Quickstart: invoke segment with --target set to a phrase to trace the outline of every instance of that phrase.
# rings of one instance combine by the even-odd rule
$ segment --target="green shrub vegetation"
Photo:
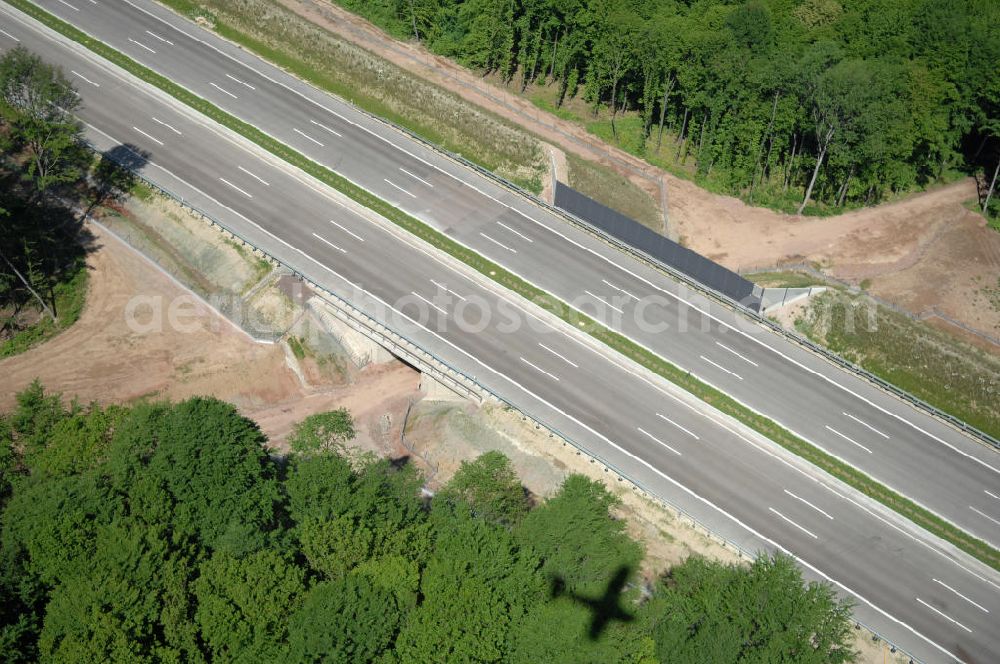
[[[850,205],[868,205],[886,197],[981,168],[991,175],[1000,157],[1000,44],[1000,4],[981,0],[769,0],[684,2],[672,0],[375,0],[334,0],[401,38],[418,39],[432,51],[499,79],[522,92],[536,85],[557,86],[556,106],[577,95],[593,108],[588,130],[657,165],[694,178],[711,189],[737,194],[759,204],[821,214]]]
[[[16,409],[0,419],[0,656],[4,661],[105,662],[456,662],[714,662],[837,663],[853,661],[850,609],[827,584],[805,583],[791,559],[762,557],[750,566],[728,566],[693,557],[645,587],[635,572],[644,553],[611,512],[617,501],[602,485],[580,476],[569,476],[554,497],[533,506],[505,456],[494,452],[464,464],[434,498],[421,497],[422,477],[409,465],[312,443],[318,431],[344,433],[346,413],[310,418],[292,434],[292,448],[309,450],[278,461],[267,453],[260,430],[228,404],[207,398],[129,406],[69,406],[36,383],[18,396]],[[610,591],[619,609],[606,617],[595,601]]]
[[[995,568],[1000,570],[1000,551],[869,477],[859,470],[822,451],[771,420],[761,416],[659,356],[568,306],[512,273],[339,175],[309,159],[251,125],[228,114],[214,105],[38,7],[28,0],[5,0],[11,4],[140,78],[158,87],[199,112],[240,134],[282,159],[331,186],[437,249],[446,252],[516,294],[529,300],[573,326],[579,328],[606,345],[692,393],[719,410],[774,441],[854,488],[894,510],[923,528]]]

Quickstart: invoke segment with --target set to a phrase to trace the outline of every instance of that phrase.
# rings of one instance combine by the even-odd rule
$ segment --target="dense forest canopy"
[[[988,181],[1000,155],[1000,3],[990,0],[752,0],[747,2],[655,0],[336,0],[400,37],[419,38],[432,50],[524,89],[532,83],[558,84],[560,100],[580,94],[596,108],[607,107],[614,139],[622,139],[615,118],[625,110],[641,118],[633,151],[665,159],[664,128],[672,138],[669,159],[694,162],[699,176],[714,173],[728,190],[754,199],[796,197],[803,207],[813,199],[830,206],[874,203],[886,195],[937,181],[951,172],[985,168]]]
[[[528,496],[506,457],[493,451],[465,464],[431,500],[421,496],[422,477],[404,460],[379,459],[346,450],[354,427],[346,411],[315,415],[302,422],[292,435],[290,457],[279,460],[268,454],[259,428],[226,403],[198,397],[178,404],[146,403],[127,407],[67,406],[36,384],[18,395],[16,409],[0,419],[0,657],[4,662],[400,662],[621,663],[758,661],[813,664],[852,662],[850,609],[825,585],[804,582],[792,559],[762,557],[752,565],[735,567],[692,558],[647,587],[636,573],[644,551],[611,513],[617,501],[601,483],[570,475],[555,495],[537,504]]]

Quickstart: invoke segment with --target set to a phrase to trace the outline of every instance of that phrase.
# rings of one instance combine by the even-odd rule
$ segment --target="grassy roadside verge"
[[[150,84],[154,85],[194,109],[348,196],[438,249],[444,251],[517,294],[534,302],[565,321],[586,331],[596,339],[694,394],[714,407],[769,438],[856,489],[887,506],[932,533],[1000,571],[1000,552],[882,485],[858,470],[821,451],[772,421],[751,411],[724,394],[690,376],[675,366],[617,333],[578,313],[558,300],[345,179],[341,176],[310,160],[256,128],[226,113],[205,100],[41,9],[27,0],[6,0],[8,3]]]

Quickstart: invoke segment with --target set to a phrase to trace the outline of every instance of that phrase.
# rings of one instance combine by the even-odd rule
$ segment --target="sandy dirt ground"
[[[322,0],[278,0],[292,11],[381,57],[519,125],[558,148],[611,167],[645,190],[659,204],[661,178],[666,184],[671,234],[682,239],[688,246],[734,269],[768,268],[785,263],[818,263],[833,276],[857,283],[869,279],[871,292],[918,314],[927,314],[932,308],[972,328],[994,336],[1000,327],[1000,310],[976,305],[976,290],[983,279],[995,279],[1000,267],[1000,234],[985,227],[982,218],[961,206],[976,195],[972,178],[896,202],[835,217],[816,219],[781,214],[767,209],[751,207],[734,197],[712,194],[597,139],[580,126],[537,109],[531,102],[483,80],[480,76],[413,43],[399,42],[358,16]]]
[[[257,343],[213,311],[135,251],[96,226],[91,226],[100,248],[89,256],[90,283],[86,307],[78,323],[52,340],[28,352],[0,361],[0,375],[4,376],[0,410],[10,409],[16,393],[37,377],[48,389],[86,402],[112,403],[144,398],[182,399],[195,395],[212,395],[235,404],[244,414],[259,422],[272,442],[279,445],[294,423],[311,414],[347,405],[364,422],[396,406],[397,399],[416,392],[420,375],[397,361],[370,371],[353,372],[348,382],[334,383],[307,365],[302,373],[308,381],[303,385],[280,345]],[[163,326],[154,326],[153,307],[162,314]],[[174,318],[177,325],[170,325],[170,306],[178,313]],[[128,324],[130,306],[135,306],[131,318],[139,327]]]

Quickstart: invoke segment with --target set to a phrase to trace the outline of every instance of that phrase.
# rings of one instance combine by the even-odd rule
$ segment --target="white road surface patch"
[[[224,178],[220,177],[218,179],[235,190],[241,193],[247,197],[252,199],[253,197],[251,194],[234,184]]]
[[[414,291],[411,291],[412,294],[432,307],[444,315],[448,315],[448,312],[444,309],[418,293]]]
[[[595,294],[588,290],[584,290],[584,293],[597,300],[601,302],[612,309],[622,314],[624,314],[623,310],[613,305],[602,297]]]
[[[479,235],[493,243],[508,251],[512,253],[517,253],[517,251],[509,246],[505,245],[492,237],[480,231]]]
[[[755,367],[759,366],[757,363],[731,348],[725,345],[720,342],[716,341],[717,345],[727,351],[741,359]]]
[[[681,452],[680,452],[656,437],[651,434],[640,427],[637,427],[637,430],[651,439],[655,442],[679,456],[682,456]]]
[[[293,128],[293,131],[297,133],[307,139],[320,146],[320,147],[324,147],[324,144],[305,133],[297,128]]]
[[[136,131],[141,134],[160,145],[163,146],[164,144],[163,142],[147,133],[137,127],[133,126],[132,128]]]
[[[148,46],[140,42],[129,37],[128,40],[134,44],[135,44],[151,53],[156,54],[156,51]]]
[[[466,301],[466,298],[454,291],[446,287],[444,284],[431,279],[430,282],[436,286],[437,288],[450,294],[462,301]]]
[[[501,221],[497,221],[496,223],[510,232],[520,237],[530,243],[533,243],[533,240],[510,226]]]
[[[155,117],[152,117],[153,121],[167,128],[173,132],[178,135],[182,135],[182,133],[178,130],[172,126]]]
[[[364,242],[364,238],[353,232],[348,229],[334,220],[330,220],[330,223],[337,227],[349,235],[350,235],[359,241]]]
[[[538,345],[545,350],[559,358],[571,366],[575,368],[580,368],[577,364],[568,359],[568,358],[549,347],[539,342]]]
[[[342,253],[346,254],[348,252],[344,249],[324,238],[315,233],[312,233],[313,236],[326,244],[336,250]]]
[[[890,438],[888,435],[882,432],[851,414],[843,411],[843,415],[851,419],[886,439]]]
[[[679,424],[673,420],[660,413],[656,413],[657,416],[665,421],[666,421],[691,436],[696,440],[700,440],[699,436],[698,436],[688,429]]]
[[[310,123],[328,132],[329,133],[338,137],[342,137],[342,134],[331,128],[325,125],[314,120],[310,119]]]
[[[978,509],[972,506],[968,507],[973,511],[997,525],[1000,526],[1000,521],[990,516]]]
[[[744,380],[741,376],[710,359],[702,355],[698,356],[706,362],[712,365],[726,373],[733,376],[739,380]]]
[[[251,90],[257,90],[254,86],[239,79],[227,73],[225,76],[231,80],[237,83],[246,87]]]
[[[213,82],[208,83],[214,87],[221,92],[233,98],[234,99],[238,99],[237,95],[236,95]]]
[[[561,380],[558,377],[551,373],[534,364],[528,360],[523,357],[519,357],[522,361],[538,371],[552,378],[557,381]]]
[[[239,170],[255,179],[266,186],[270,186],[269,183],[250,171],[241,166],[237,166]]]
[[[84,81],[89,84],[95,87],[100,87],[100,85],[74,70],[70,70],[72,74],[76,76]]]
[[[162,42],[172,46],[175,44],[171,41],[166,39],[159,35],[148,30],[144,31],[149,35]]]
[[[972,633],[972,630],[967,627],[939,610],[918,597],[916,597],[916,602],[917,601],[947,620],[968,632],[968,633]]]
[[[602,282],[614,289],[620,292],[633,299],[639,300],[639,298],[633,294],[628,291],[613,284],[602,278]]]
[[[431,188],[433,188],[432,184],[416,175],[405,169],[399,166],[399,170],[410,177],[422,183]]]
[[[872,450],[842,433],[826,424],[825,428],[840,437],[855,445],[870,454],[873,454]]]
[[[404,189],[398,185],[386,178],[382,178],[385,182],[396,189],[412,198],[416,199],[417,197],[416,195]]]
[[[815,539],[818,539],[818,536],[786,516],[777,510],[772,507],[767,508],[779,517],[808,535]]]
[[[834,520],[834,517],[829,514],[809,501],[795,494],[787,489],[784,489],[784,493],[796,499],[820,513],[830,520]]]
[[[950,586],[935,578],[932,578],[932,581],[942,586],[977,608],[986,613],[990,613],[990,611],[984,607],[956,590]]]

